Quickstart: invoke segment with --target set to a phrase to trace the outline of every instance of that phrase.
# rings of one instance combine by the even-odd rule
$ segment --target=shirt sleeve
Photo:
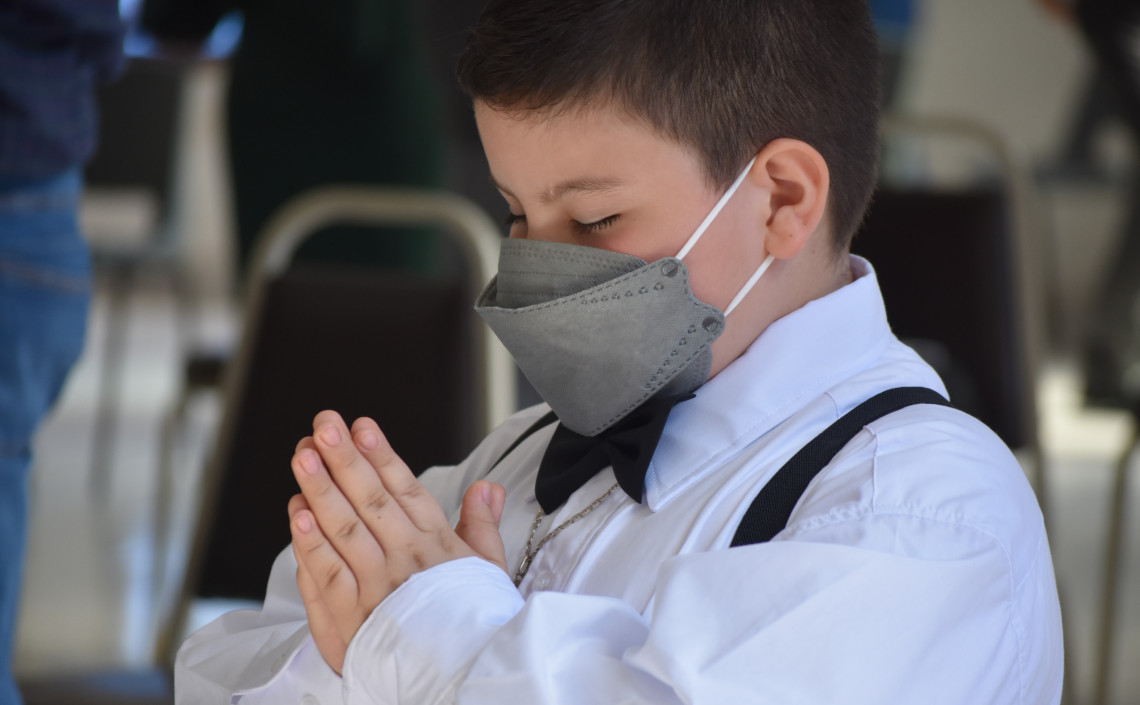
[[[653,582],[653,598],[643,612],[621,600],[600,595],[535,592],[524,598],[500,569],[476,557],[452,561],[413,576],[374,611],[349,646],[342,680],[322,662],[307,633],[290,550],[277,560],[263,611],[231,614],[192,637],[179,655],[176,684],[180,703],[228,702],[234,692],[242,703],[294,702],[310,693],[319,703],[499,705],[503,703],[726,703],[916,702],[929,703],[1059,702],[1062,671],[1060,629],[1047,544],[1042,533],[1015,569],[993,526],[948,520],[945,513],[913,512],[913,502],[879,488],[879,512],[826,495],[819,500],[834,510],[814,513],[772,542],[753,546],[687,553],[663,561]],[[473,454],[477,462],[428,474],[425,480],[446,508],[503,452],[503,439]],[[888,468],[879,468],[879,483],[890,485]]]
[[[180,648],[175,663],[176,702],[187,705],[228,704],[240,695],[243,703],[281,703],[281,693],[321,693],[320,703],[340,703],[341,679],[323,660],[310,637],[305,611],[295,579],[296,563],[291,548],[279,554],[272,568],[265,602],[260,610],[240,610],[228,613],[191,635]]]
[[[1006,702],[1019,701],[1018,643],[1010,618],[1011,578],[1001,549],[980,537],[973,551],[951,560],[924,560],[835,544],[788,541],[678,556],[662,564],[654,601],[643,615],[618,599],[538,591],[524,601],[502,571],[476,557],[447,563],[413,577],[378,607],[350,645],[345,667],[345,701],[350,705],[389,703],[496,705],[506,702],[547,703],[639,703]]]
[[[290,546],[279,554],[272,567],[263,607],[259,610],[240,610],[224,615],[189,637],[180,649],[175,664],[176,701],[182,705],[199,705],[240,702],[244,705],[277,704],[310,695],[323,705],[341,702],[342,679],[324,661],[309,634],[304,606],[296,582],[297,564]],[[457,512],[465,489],[473,482],[483,477],[507,447],[537,418],[546,412],[544,406],[522,411],[507,421],[479,445],[460,466],[431,468],[419,478],[448,514]]]

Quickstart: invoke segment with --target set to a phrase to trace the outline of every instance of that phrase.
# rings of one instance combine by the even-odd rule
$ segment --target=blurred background
[[[250,588],[186,587],[187,565],[211,559],[195,542],[196,532],[216,515],[202,509],[219,487],[207,470],[236,432],[234,364],[244,365],[246,381],[270,366],[241,340],[273,326],[242,330],[254,314],[267,316],[269,296],[250,284],[273,280],[276,270],[259,266],[253,242],[292,197],[323,185],[392,186],[461,194],[488,214],[456,216],[483,243],[507,211],[489,183],[469,111],[449,75],[479,3],[444,0],[374,3],[375,23],[345,21],[335,3],[305,12],[266,12],[274,3],[161,3],[124,0],[121,11],[132,22],[125,73],[103,92],[104,140],[91,164],[80,218],[94,254],[96,285],[84,352],[36,439],[30,481],[31,523],[14,665],[30,701],[51,686],[106,674],[150,674],[182,634],[250,596]],[[976,340],[976,346],[1010,347],[1008,366],[996,372],[1017,401],[1000,413],[1030,477],[1042,494],[1066,614],[1069,702],[1140,703],[1140,518],[1140,490],[1121,458],[1134,440],[1136,409],[1126,352],[1133,325],[1100,321],[1115,277],[1140,281],[1140,270],[1118,273],[1126,255],[1137,150],[1126,112],[1087,41],[1063,12],[1036,0],[920,0],[879,4],[888,114],[881,202],[867,227],[890,221],[888,191],[996,195],[1003,267],[993,307],[1007,309],[996,340]],[[312,282],[342,284],[373,266],[413,279],[407,289],[371,294],[417,306],[436,294],[415,287],[456,280],[461,302],[484,275],[470,245],[449,246],[448,224],[419,219],[396,208],[382,227],[319,221],[323,234],[297,250]],[[455,409],[489,422],[514,403],[531,403],[531,392],[490,373],[500,401],[486,403],[483,368],[495,366],[488,351],[456,381]],[[948,263],[951,286],[986,288],[983,277],[951,234],[927,241],[925,255]],[[423,462],[451,461],[481,428],[457,428],[456,450]],[[954,343],[916,336],[932,358],[955,353]],[[316,333],[274,344],[292,349],[331,343]],[[287,394],[295,377],[283,375],[256,394]],[[965,380],[962,394],[986,408],[985,391]],[[284,502],[247,489],[251,496],[283,509]],[[276,426],[272,402],[259,413]],[[963,367],[952,359],[945,368],[952,378]],[[161,677],[145,686],[161,698]],[[382,345],[398,334],[372,331]]]

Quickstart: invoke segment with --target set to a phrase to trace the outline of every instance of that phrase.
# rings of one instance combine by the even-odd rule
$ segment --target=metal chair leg
[[[1128,471],[1132,457],[1140,442],[1140,414],[1138,414],[1132,437],[1117,464],[1110,499],[1109,520],[1107,530],[1099,631],[1098,657],[1092,705],[1105,705],[1108,697],[1116,626],[1118,590],[1121,577],[1121,560],[1124,544],[1127,515]]]
[[[106,502],[110,494],[111,470],[118,416],[126,349],[125,338],[128,327],[130,295],[134,282],[134,277],[129,265],[113,263],[107,267],[106,288],[107,308],[103,356],[98,384],[90,473],[88,477],[89,492],[100,502]]]
[[[1033,456],[1035,460],[1030,475],[1030,481],[1036,492],[1047,534],[1054,537],[1052,515],[1052,495],[1047,461],[1043,450],[1039,444],[1034,444]],[[1066,628],[1062,630],[1063,664],[1064,675],[1062,684],[1061,705],[1076,705],[1077,701],[1074,689],[1074,655],[1070,630]],[[1066,608],[1067,596],[1058,577],[1058,594],[1062,616],[1069,614]]]

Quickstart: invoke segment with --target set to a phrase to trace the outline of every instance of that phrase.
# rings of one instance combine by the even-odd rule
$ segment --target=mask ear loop
[[[693,234],[683,246],[676,256],[676,259],[683,259],[695,245],[735,192],[748,174],[757,159],[758,154],[750,160],[747,165],[705,218]]]
[[[726,317],[733,311],[755,285],[770,266],[775,259],[774,255],[769,254],[761,265],[753,274],[733,299],[725,311]]]
[[[683,259],[695,245],[741,184],[755,163],[758,155],[752,158],[736,179],[701,223],[676,256],[677,259]],[[729,315],[739,304],[767,270],[775,259],[770,253],[765,260],[744,285],[725,310],[724,316]]]

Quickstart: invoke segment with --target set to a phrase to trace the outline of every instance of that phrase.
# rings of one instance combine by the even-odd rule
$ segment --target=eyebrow
[[[615,177],[581,177],[562,182],[552,188],[543,195],[543,201],[547,203],[561,199],[570,193],[585,192],[597,193],[610,191],[625,184],[622,180]],[[501,191],[516,198],[511,192],[492,178],[494,185]]]

